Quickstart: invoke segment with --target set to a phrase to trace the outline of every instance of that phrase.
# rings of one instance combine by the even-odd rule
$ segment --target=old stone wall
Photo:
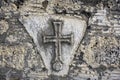
[[[0,80],[120,80],[120,0],[0,0]],[[71,45],[67,46],[67,44],[61,46],[65,49],[61,49],[66,54],[61,57],[63,57],[63,64],[65,61],[68,68],[65,67],[64,73],[54,72],[48,66],[52,64],[46,62],[50,60],[55,57],[53,53],[49,56],[41,55],[48,52],[54,47],[48,46],[50,45],[41,44],[42,37],[37,34],[41,30],[40,34],[52,34],[51,28],[47,28],[43,29],[45,25],[46,26],[51,25],[45,21],[52,21],[51,18],[55,19],[59,19],[63,21],[65,27],[62,33],[67,34],[67,32],[73,32],[74,36],[74,42],[73,40],[74,45]],[[72,25],[72,27],[66,27]],[[42,30],[46,30],[43,33]],[[43,49],[45,46],[45,52]],[[69,46],[74,46],[70,48]],[[65,60],[64,59],[69,59]]]

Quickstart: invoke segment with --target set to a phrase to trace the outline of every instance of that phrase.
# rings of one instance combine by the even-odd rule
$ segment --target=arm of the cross
[[[43,42],[46,43],[52,43],[56,41],[55,36],[44,36],[43,38]]]
[[[73,42],[73,34],[68,34],[70,35],[65,35],[61,36],[61,42],[66,42],[72,44]]]

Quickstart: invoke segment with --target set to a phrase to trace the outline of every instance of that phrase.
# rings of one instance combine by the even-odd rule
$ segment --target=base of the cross
[[[61,69],[62,71],[63,65],[61,61],[55,61],[52,65],[53,70],[57,72],[59,72]]]

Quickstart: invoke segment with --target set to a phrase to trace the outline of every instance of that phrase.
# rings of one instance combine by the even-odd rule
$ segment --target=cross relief
[[[72,35],[74,34],[62,35],[62,26],[63,24],[62,23],[64,22],[57,20],[52,22],[53,24],[53,33],[55,34],[51,35],[47,35],[43,36],[43,42],[46,43],[54,43],[54,50],[55,50],[53,54],[55,54],[55,56],[53,57],[55,57],[53,61],[52,60],[53,64],[52,62],[52,68],[54,71],[58,71],[62,70],[62,66],[63,64],[61,54],[62,56],[62,48],[61,43],[68,43],[72,44],[73,36]]]

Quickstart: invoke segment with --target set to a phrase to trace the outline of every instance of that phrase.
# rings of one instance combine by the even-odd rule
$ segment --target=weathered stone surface
[[[8,22],[4,20],[1,20],[0,23],[0,35],[1,35],[7,31],[9,27]]]
[[[120,22],[120,0],[0,0],[0,80],[56,80],[119,80],[120,78]],[[60,75],[67,74],[63,76],[58,76],[59,72],[54,71],[52,68],[48,69],[46,66],[46,62],[48,61],[49,65],[52,66],[52,63],[49,63],[50,61],[54,61],[55,56],[55,52],[54,43],[49,42],[50,40],[46,39],[49,43],[44,43],[44,49],[51,51],[50,58],[47,53],[48,58],[44,58],[39,47],[42,38],[38,38],[37,32],[43,32],[44,36],[51,35],[53,36],[54,30],[53,31],[54,26],[49,22],[52,20],[46,20],[51,16],[55,19],[61,19],[66,25],[63,24],[62,35],[66,35],[72,32],[75,28],[78,33],[72,38],[77,37],[76,41],[72,42],[75,43],[80,42],[76,52],[71,52],[72,58],[68,59],[66,57],[70,55],[65,53],[70,53],[70,47],[72,50],[72,45],[67,43],[71,40],[65,37],[68,41],[64,40],[66,41],[60,45],[62,45],[62,51],[67,55],[61,55],[66,61],[72,61],[67,63],[67,66],[69,63],[69,68],[63,68],[64,72]],[[84,27],[86,30],[84,33],[83,39],[80,38],[83,32],[81,32]],[[41,27],[46,30],[42,31],[36,27]],[[81,27],[83,28],[77,28],[77,24]],[[50,16],[45,19],[45,15]],[[41,24],[43,20],[45,24]],[[85,23],[85,27],[81,25]],[[43,25],[48,25],[45,27],[41,25]],[[28,22],[30,24],[24,24]],[[74,27],[70,27],[71,24]],[[35,43],[39,41],[39,44]],[[65,48],[65,46],[68,47],[69,48]],[[66,29],[63,27],[66,26]],[[58,18],[55,16],[59,16]],[[47,27],[51,27],[49,29]],[[38,33],[40,37],[40,33]],[[59,65],[57,68],[59,69]],[[48,23],[45,22],[48,21]],[[58,40],[60,39],[55,39]]]
[[[24,58],[25,52],[25,48],[21,46],[0,46],[0,54],[1,58],[0,65],[3,67],[7,66],[10,67],[15,68],[19,70],[20,68],[20,70],[23,69],[24,65]],[[19,59],[20,58],[22,59]]]
[[[42,57],[46,67],[48,70],[48,74],[51,74],[62,75],[62,76],[67,74],[68,73],[69,65],[72,59],[74,54],[75,54],[81,40],[83,36],[86,29],[86,22],[74,17],[57,16],[56,14],[56,16],[52,15],[44,15],[46,16],[42,15],[44,16],[40,16],[38,17],[36,16],[22,17],[20,20],[23,24],[30,35],[33,39],[38,48],[39,52],[40,53]],[[71,46],[66,45],[62,44],[61,47],[62,50],[61,51],[62,54],[61,55],[63,63],[63,69],[61,71],[57,72],[51,71],[51,60],[52,60],[54,56],[54,52],[53,45],[46,45],[43,43],[43,39],[42,39],[44,35],[53,35],[54,32],[53,31],[52,26],[55,26],[53,25],[51,25],[50,19],[57,20],[61,20],[63,21],[62,32],[58,34],[60,34],[64,35],[71,34],[72,32],[73,36],[73,41],[71,42]],[[80,22],[81,24],[78,23]],[[49,47],[46,47],[47,46]]]

